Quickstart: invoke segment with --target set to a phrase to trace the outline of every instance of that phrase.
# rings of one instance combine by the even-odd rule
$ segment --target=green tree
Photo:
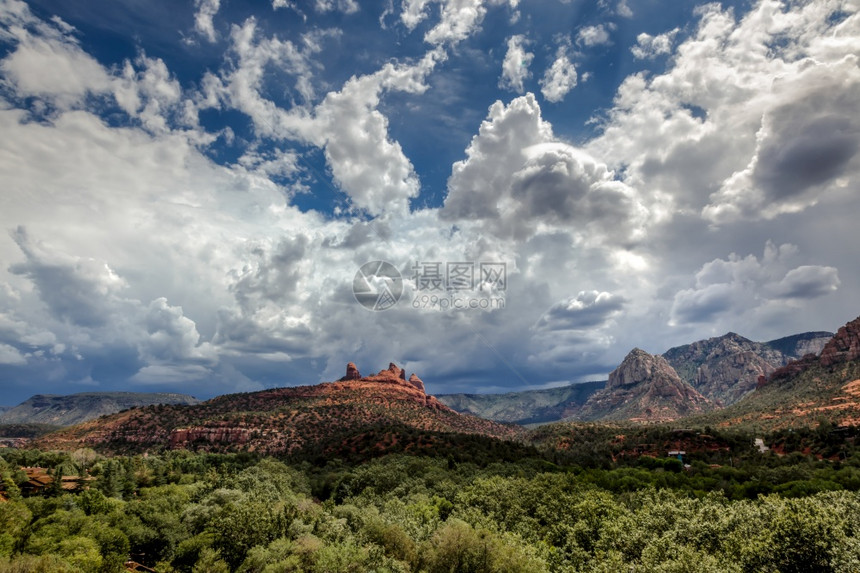
[[[192,573],[230,573],[230,568],[226,562],[220,558],[220,552],[211,548],[205,548],[201,553],[199,559],[192,569]]]
[[[61,466],[57,466],[52,473],[52,479],[50,485],[46,489],[46,494],[50,496],[55,497],[62,495],[63,491],[62,486],[62,477],[63,475]]]
[[[484,529],[476,529],[464,521],[452,518],[447,521],[424,546],[420,560],[420,567],[430,573],[519,573],[535,573],[547,570],[545,564],[535,557],[529,555],[522,550],[522,545],[518,547],[504,542],[494,534]]]
[[[0,573],[77,573],[78,569],[74,567],[56,555],[43,555],[39,556],[31,555],[18,555],[12,559],[0,557]]]
[[[11,556],[16,547],[22,540],[24,532],[31,520],[32,514],[24,503],[17,501],[9,501],[5,502],[0,502],[0,557],[6,557]]]
[[[98,544],[95,540],[85,536],[78,535],[61,540],[57,547],[57,553],[64,558],[64,560],[85,573],[98,573],[101,569],[103,561]]]

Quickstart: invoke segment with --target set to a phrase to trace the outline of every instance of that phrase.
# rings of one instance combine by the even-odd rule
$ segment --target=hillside
[[[196,404],[200,401],[189,395],[174,393],[94,392],[65,395],[38,394],[0,414],[0,424],[46,424],[58,426],[69,426],[110,414],[116,413],[128,408],[162,404]]]
[[[769,375],[778,368],[809,353],[818,354],[833,334],[825,332],[811,332],[793,335],[769,342],[755,342],[730,331],[725,335],[673,348],[662,354],[682,379],[719,407],[734,404],[755,388],[759,377]]]
[[[598,420],[652,422],[673,420],[713,409],[714,405],[681,378],[663,357],[655,356],[637,348],[630,352],[619,367],[611,373],[605,388],[593,394],[580,411],[578,418],[587,421]]]
[[[737,426],[768,430],[796,427],[812,427],[824,420],[839,426],[860,425],[860,317],[842,327],[827,343],[818,356],[810,354],[773,371],[769,376],[761,378],[757,389],[739,402],[719,412],[715,412],[692,421],[724,426]]]
[[[605,387],[606,381],[596,381],[573,384],[556,388],[496,394],[450,394],[437,396],[439,401],[459,412],[472,414],[480,417],[502,422],[521,424],[532,424],[552,422],[577,415],[589,397],[595,392]]]
[[[36,440],[33,445],[42,448],[73,449],[86,445],[107,452],[133,452],[161,449],[190,449],[216,452],[250,451],[272,454],[325,453],[356,450],[360,448],[392,449],[430,447],[436,434],[455,433],[514,439],[521,433],[521,429],[458,413],[424,392],[423,384],[415,374],[408,381],[403,371],[394,364],[374,376],[362,377],[352,363],[340,381],[309,386],[271,389],[257,392],[224,395],[196,405],[166,405],[138,408],[81,424]],[[414,439],[415,443],[405,445],[399,442]]]

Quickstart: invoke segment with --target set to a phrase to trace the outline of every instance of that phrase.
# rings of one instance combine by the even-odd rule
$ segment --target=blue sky
[[[0,291],[0,403],[15,404],[32,394],[105,390],[182,391],[200,396],[337,379],[349,360],[372,372],[394,361],[421,375],[431,393],[537,388],[605,377],[635,345],[652,352],[731,331],[762,341],[806,330],[834,330],[857,315],[860,274],[855,255],[860,137],[860,17],[854,0],[819,0],[790,5],[774,1],[700,4],[641,1],[395,0],[373,4],[344,0],[242,2],[92,1],[0,1]],[[506,265],[506,282],[441,293],[423,290],[412,268],[462,262]],[[393,308],[375,313],[357,303],[351,289],[357,268],[375,259],[389,261],[403,274],[403,296]],[[451,309],[425,304],[439,294],[479,307]]]

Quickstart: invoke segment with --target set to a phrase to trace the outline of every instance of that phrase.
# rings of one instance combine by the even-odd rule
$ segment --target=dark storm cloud
[[[860,82],[855,62],[847,58],[834,65],[808,64],[791,80],[773,79],[774,106],[764,111],[756,136],[756,149],[746,168],[738,171],[725,180],[720,191],[711,195],[711,204],[704,208],[702,216],[714,222],[725,223],[742,219],[771,218],[779,214],[797,212],[816,204],[846,185],[860,168]]]
[[[788,272],[776,288],[776,295],[780,298],[793,298],[808,299],[820,297],[835,292],[840,284],[837,269],[832,267],[810,266],[801,266]]]
[[[827,183],[843,175],[851,159],[856,155],[860,142],[860,109],[855,104],[854,117],[848,114],[816,114],[807,103],[787,106],[775,112],[773,133],[763,142],[753,174],[754,180],[765,192],[769,199],[780,201],[789,200],[815,186]]]

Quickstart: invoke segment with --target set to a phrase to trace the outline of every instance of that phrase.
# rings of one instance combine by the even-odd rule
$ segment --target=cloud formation
[[[502,74],[499,81],[499,86],[506,89],[519,93],[523,93],[524,89],[524,81],[532,76],[529,67],[534,58],[534,54],[527,51],[525,47],[527,43],[525,36],[521,35],[514,35],[507,39],[507,49],[502,66]]]
[[[601,24],[593,26],[587,26],[580,29],[577,35],[577,42],[586,47],[590,47],[611,44],[609,32],[606,25]]]
[[[541,86],[541,92],[546,100],[555,103],[562,101],[567,94],[577,85],[577,73],[574,65],[567,56],[565,47],[561,47],[558,51],[555,59],[552,64],[546,71],[540,82]]]
[[[8,27],[0,36],[8,43],[14,44],[14,50],[0,62],[0,71],[17,96],[22,98],[31,97],[39,98],[60,109],[68,109],[80,104],[88,94],[98,94],[108,91],[111,85],[110,76],[94,58],[82,50],[78,42],[71,33],[73,29],[60,19],[49,23],[34,18],[23,2],[10,2],[0,14],[0,22]]]
[[[631,53],[638,59],[652,59],[661,56],[670,54],[672,52],[674,41],[680,29],[676,28],[671,31],[653,36],[647,33],[642,33],[637,36],[637,44],[631,48]]]
[[[425,34],[424,41],[433,45],[456,44],[464,40],[474,32],[481,23],[486,13],[486,9],[483,0],[405,0],[402,5],[401,20],[407,30],[412,31],[428,17],[429,7],[437,3],[441,4],[439,21]]]
[[[609,318],[622,310],[625,302],[624,298],[607,292],[589,291],[581,291],[576,296],[572,296],[555,304],[540,318],[535,327],[539,330],[557,331],[562,330],[585,330],[604,325]]]
[[[322,145],[336,182],[350,197],[355,208],[367,210],[373,216],[387,211],[402,214],[408,211],[408,200],[418,195],[419,183],[411,163],[403,152],[399,143],[390,139],[388,133],[388,119],[377,109],[383,90],[423,93],[427,88],[424,79],[444,56],[438,51],[429,52],[417,65],[396,66],[389,64],[375,74],[350,79],[339,92],[330,92],[316,109],[313,128],[318,144]]]
[[[220,8],[220,0],[195,0],[195,5],[197,12],[195,15],[195,29],[198,33],[206,38],[210,42],[216,42],[217,36],[214,27],[214,17],[218,12]]]
[[[786,299],[808,300],[827,295],[837,290],[840,284],[837,269],[829,266],[805,265],[786,270],[788,261],[798,250],[795,246],[787,244],[777,247],[768,241],[761,260],[752,254],[742,258],[733,253],[726,259],[716,259],[702,266],[695,276],[695,287],[677,292],[672,308],[672,320],[677,323],[699,323],[713,320],[716,316],[726,313],[755,312]]]
[[[720,190],[711,196],[711,203],[703,209],[703,216],[716,223],[739,219],[772,218],[779,214],[799,211],[815,203],[820,193],[829,186],[844,187],[843,177],[859,170],[860,130],[860,77],[855,58],[844,60],[832,66],[813,66],[799,74],[794,80],[805,87],[791,86],[786,103],[766,109],[756,136],[756,147],[748,165],[725,180]],[[785,87],[777,87],[775,91],[784,93]]]
[[[28,392],[27,380],[46,380],[47,390],[72,392],[85,387],[203,389],[202,394],[338,378],[346,361],[385,366],[391,359],[423,375],[431,392],[500,389],[603,377],[635,345],[654,352],[731,329],[758,339],[839,326],[856,298],[860,276],[850,245],[857,241],[853,191],[858,177],[860,16],[850,3],[822,0],[792,6],[768,0],[732,10],[713,3],[698,9],[692,20],[655,27],[644,4],[616,35],[613,18],[630,16],[626,2],[602,7],[607,20],[588,22],[577,37],[553,19],[538,21],[528,3],[469,0],[413,0],[401,3],[398,24],[389,18],[380,38],[358,34],[358,26],[378,22],[379,10],[348,2],[319,2],[304,13],[287,1],[245,12],[203,0],[181,14],[206,42],[144,38],[124,52],[93,49],[93,39],[59,18],[40,19],[21,1],[0,3],[0,170],[3,180],[0,208],[0,375],[16,393]],[[417,262],[505,262],[508,277],[504,294],[474,285],[463,296],[502,295],[505,307],[472,312],[413,307],[423,293],[413,277]],[[350,285],[358,266],[372,260],[390,260],[405,278],[403,301],[385,313],[371,313],[356,303]],[[640,30],[672,30],[652,37]]]
[[[514,100],[507,107],[498,101],[490,108],[489,115],[466,151],[467,159],[454,164],[442,216],[454,220],[464,219],[484,222],[486,232],[499,236],[522,239],[552,227],[569,229],[581,243],[627,243],[641,239],[648,221],[648,210],[634,189],[617,180],[609,169],[584,151],[557,140],[553,135],[551,125],[542,119],[540,108],[532,93]]]
[[[624,166],[627,180],[637,188],[658,190],[672,199],[676,211],[696,210],[711,224],[729,224],[742,221],[771,219],[782,214],[800,212],[817,203],[825,193],[845,193],[844,181],[857,175],[857,91],[858,71],[856,55],[843,50],[860,39],[857,11],[840,14],[838,3],[817,2],[802,10],[786,9],[779,1],[760,1],[742,18],[713,4],[698,8],[699,26],[691,36],[678,44],[666,72],[657,75],[635,74],[624,79],[616,95],[615,105],[606,118],[603,134],[586,146],[596,156],[610,158],[611,167]],[[644,57],[666,51],[671,37],[661,39],[642,36],[634,51]]]

